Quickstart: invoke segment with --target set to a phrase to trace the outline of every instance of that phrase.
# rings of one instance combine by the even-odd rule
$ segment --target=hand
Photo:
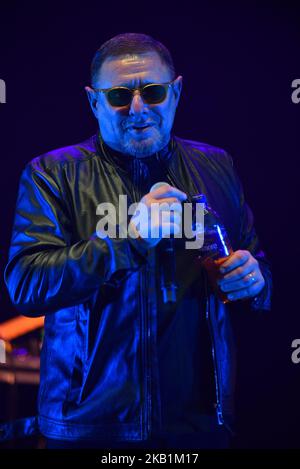
[[[181,232],[182,212],[182,207],[181,202],[187,199],[187,195],[175,187],[168,185],[164,185],[145,195],[138,204],[132,217],[128,227],[129,235],[133,237],[139,237],[144,243],[147,248],[154,247],[164,237],[168,237],[172,234],[177,234]]]
[[[253,257],[249,251],[245,250],[236,250],[220,267],[220,273],[224,276],[217,281],[222,291],[226,292],[229,300],[235,300],[254,297],[258,295],[264,286],[265,281],[260,269],[258,261]]]

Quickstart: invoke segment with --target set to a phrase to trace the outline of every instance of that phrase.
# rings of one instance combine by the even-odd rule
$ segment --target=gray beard
[[[160,137],[153,142],[153,138],[145,139],[140,141],[130,140],[126,142],[123,146],[123,150],[125,153],[138,158],[141,158],[149,156],[159,151],[167,145],[169,138],[164,139]]]

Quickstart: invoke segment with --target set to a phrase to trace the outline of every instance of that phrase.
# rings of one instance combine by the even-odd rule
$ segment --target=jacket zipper
[[[217,401],[216,412],[219,425],[223,425],[224,421],[220,399],[219,375],[218,370],[215,351],[215,345],[210,316],[209,313],[209,298],[207,286],[207,280],[205,277],[205,285],[206,299],[207,297],[206,304],[206,318],[208,325],[210,335],[211,339],[212,349],[212,354],[214,369],[214,373],[216,392],[216,397]],[[165,166],[171,181],[176,184],[179,189],[181,184],[178,185],[177,177],[176,176],[170,167]],[[190,194],[186,192],[184,188],[180,189],[187,193],[187,200],[192,202],[192,198]]]
[[[214,366],[214,371],[216,390],[216,395],[217,401],[216,412],[219,425],[224,425],[230,433],[232,435],[236,434],[235,433],[231,426],[224,420],[220,398],[219,375],[218,371],[218,367],[216,359],[214,337],[212,329],[211,319],[209,313],[209,298],[207,288],[207,277],[205,280],[205,287],[207,299],[206,302],[206,317],[208,324],[212,345],[212,354]]]
[[[142,321],[141,319],[142,337],[142,353],[143,363],[145,367],[144,388],[144,393],[145,405],[143,411],[142,436],[143,439],[147,439],[151,433],[151,395],[150,391],[151,381],[149,360],[150,354],[150,340],[151,334],[149,320],[147,312],[147,308],[144,294],[147,290],[147,281],[146,277],[148,270],[148,266],[146,266],[146,272],[140,272],[141,277],[140,292],[139,298],[140,300],[141,313]],[[139,202],[142,196],[140,188],[140,168],[138,158],[133,158],[133,177],[134,179],[133,190],[135,202]]]
[[[216,410],[218,422],[219,425],[223,425],[224,421],[220,399],[219,379],[218,376],[218,368],[216,359],[215,348],[214,336],[212,331],[212,327],[209,312],[209,299],[207,289],[206,287],[206,293],[207,297],[206,304],[206,318],[208,325],[210,335],[211,339],[213,364],[214,364],[214,375],[215,379],[216,395],[217,403]]]
[[[151,394],[150,390],[151,382],[149,356],[150,358],[150,335],[151,337],[150,329],[149,320],[147,312],[147,308],[145,308],[145,296],[142,292],[146,292],[147,285],[146,276],[141,271],[142,279],[141,300],[142,312],[144,319],[143,321],[144,329],[143,335],[144,339],[143,341],[144,343],[143,347],[144,351],[144,360],[146,373],[145,380],[145,408],[144,429],[144,433],[145,439],[149,437],[151,433]]]

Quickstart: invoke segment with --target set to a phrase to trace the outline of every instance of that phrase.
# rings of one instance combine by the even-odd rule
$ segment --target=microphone
[[[177,292],[178,287],[176,283],[176,266],[175,257],[174,238],[170,233],[170,238],[166,238],[161,240],[162,246],[161,251],[160,280],[160,284],[162,292],[163,302],[164,304],[171,303],[175,303],[177,296]],[[169,184],[165,182],[157,182],[151,187],[150,192],[164,186],[169,186]]]

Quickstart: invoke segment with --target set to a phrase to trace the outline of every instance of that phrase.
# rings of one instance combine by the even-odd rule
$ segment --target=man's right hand
[[[177,234],[181,232],[182,214],[182,207],[181,202],[185,201],[187,197],[185,193],[172,186],[166,184],[146,194],[139,202],[132,217],[128,227],[128,231],[130,236],[141,239],[146,247],[149,248],[156,246],[162,238],[171,236],[169,234]]]

